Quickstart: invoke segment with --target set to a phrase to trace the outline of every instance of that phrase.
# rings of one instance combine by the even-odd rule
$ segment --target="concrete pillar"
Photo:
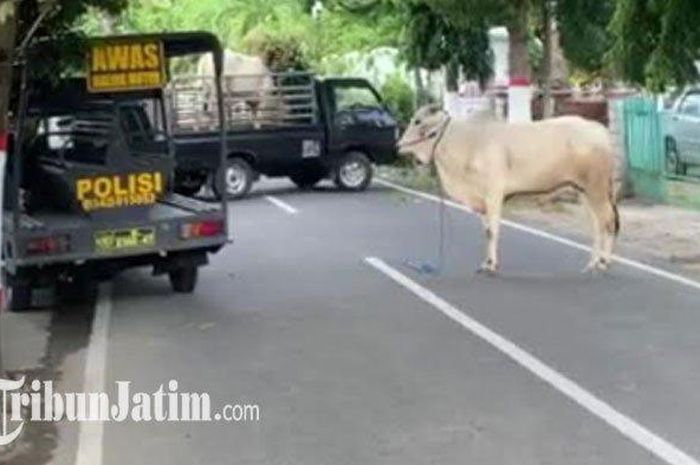
[[[528,79],[524,77],[515,76],[510,79],[508,91],[508,123],[521,122],[527,122],[532,121],[531,105],[533,92],[532,87]]]

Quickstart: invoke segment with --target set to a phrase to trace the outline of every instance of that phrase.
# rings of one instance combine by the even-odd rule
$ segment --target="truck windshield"
[[[336,113],[361,109],[374,109],[381,108],[382,104],[375,93],[371,88],[364,86],[339,86],[335,88],[335,97]]]

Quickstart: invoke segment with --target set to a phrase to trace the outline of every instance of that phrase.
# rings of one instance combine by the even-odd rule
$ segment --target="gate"
[[[622,107],[624,122],[624,145],[627,156],[628,172],[634,194],[660,201],[666,200],[665,158],[663,141],[662,116],[654,99],[646,97],[633,97],[622,101]]]

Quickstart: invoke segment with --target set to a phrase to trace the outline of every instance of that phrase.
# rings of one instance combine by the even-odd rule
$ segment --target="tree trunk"
[[[12,80],[12,66],[15,43],[16,24],[14,16],[10,16],[5,19],[4,23],[0,24],[0,134],[6,133],[8,129],[8,116],[9,104]]]
[[[459,88],[459,66],[455,62],[451,62],[446,65],[445,69],[446,77],[446,89],[448,93],[453,93],[458,92]]]
[[[554,114],[554,101],[552,97],[553,77],[553,42],[554,38],[553,17],[553,3],[549,0],[545,0],[542,5],[544,22],[544,35],[543,46],[544,50],[542,79],[543,93],[543,119],[551,118]]]
[[[421,71],[419,67],[415,67],[413,71],[414,81],[416,90],[415,97],[415,109],[419,108],[425,104],[425,86],[421,75]]]
[[[529,37],[528,32],[529,8],[529,0],[513,0],[513,7],[515,11],[514,17],[510,24],[507,28],[509,33],[509,58],[510,76],[531,80],[531,71],[528,46]]]

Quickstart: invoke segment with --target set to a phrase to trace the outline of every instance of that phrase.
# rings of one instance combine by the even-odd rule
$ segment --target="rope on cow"
[[[431,159],[436,168],[436,174],[438,182],[439,202],[438,212],[439,220],[439,234],[436,260],[432,263],[425,261],[419,261],[408,259],[404,259],[404,264],[420,274],[440,276],[444,270],[445,254],[445,224],[446,206],[444,189],[439,174],[435,160],[436,151],[439,144],[444,136],[451,121],[451,116],[448,115],[444,123],[441,131],[432,148],[431,155]]]

